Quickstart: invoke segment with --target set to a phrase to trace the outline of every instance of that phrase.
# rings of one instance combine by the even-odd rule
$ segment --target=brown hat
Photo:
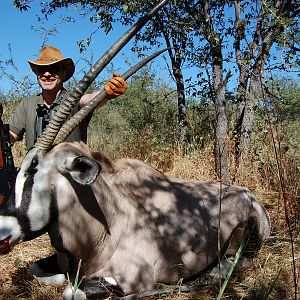
[[[63,64],[66,71],[66,77],[64,81],[66,81],[70,79],[74,73],[75,69],[75,66],[72,59],[70,58],[63,58],[61,51],[57,48],[50,46],[44,46],[41,50],[38,57],[36,61],[34,61],[28,60],[29,63],[32,70],[36,75],[37,73],[37,66],[41,66],[50,65],[58,63]]]

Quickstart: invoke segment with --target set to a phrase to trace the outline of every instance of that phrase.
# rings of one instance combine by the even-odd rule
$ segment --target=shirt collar
[[[63,88],[54,101],[50,106],[50,109],[57,106],[58,104],[59,106],[60,98],[61,94],[66,92],[66,89]],[[42,95],[42,93],[38,93],[40,94],[37,94],[37,106],[41,106],[44,105],[44,101]]]

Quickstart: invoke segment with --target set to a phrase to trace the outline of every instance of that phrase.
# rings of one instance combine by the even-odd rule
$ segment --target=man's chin
[[[44,90],[50,90],[48,91],[55,89],[56,87],[56,85],[54,84],[41,84],[41,88]]]

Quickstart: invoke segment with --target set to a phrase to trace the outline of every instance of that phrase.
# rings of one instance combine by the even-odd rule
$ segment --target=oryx
[[[0,212],[0,240],[5,241],[12,246],[21,241],[33,238],[47,230],[53,246],[67,258],[67,264],[63,263],[59,266],[62,272],[75,271],[81,259],[81,274],[91,278],[97,277],[112,278],[114,283],[124,294],[153,289],[156,282],[173,283],[183,279],[188,280],[201,272],[218,264],[219,257],[235,254],[241,242],[247,241],[243,256],[252,258],[269,234],[270,226],[267,212],[256,200],[249,190],[236,186],[228,186],[215,182],[202,182],[168,177],[150,166],[138,160],[128,159],[110,160],[101,153],[93,153],[84,143],[60,143],[43,156],[38,149],[32,149],[24,159],[16,181],[15,198],[11,200],[12,210],[8,207]],[[3,214],[4,210],[11,213]]]
[[[93,153],[84,143],[64,143],[65,136],[105,97],[100,94],[66,124],[62,126],[70,108],[80,97],[102,65],[89,72],[76,89],[65,100],[34,148],[28,152],[21,166],[17,176],[14,190],[9,199],[0,205],[0,232],[1,250],[7,252],[17,243],[34,238],[48,231],[53,246],[59,254],[57,258],[58,268],[61,273],[75,272],[80,260],[81,274],[88,278],[101,278],[113,288],[126,295],[137,292],[152,289],[157,282],[168,283],[178,282],[180,279],[189,280],[201,272],[216,265],[224,255],[233,255],[239,247],[241,242],[245,241],[244,257],[253,257],[269,235],[270,227],[268,213],[247,188],[222,184],[218,182],[202,182],[169,177],[141,161],[130,159],[111,160],[101,153]],[[38,266],[34,265],[32,270],[37,271]]]

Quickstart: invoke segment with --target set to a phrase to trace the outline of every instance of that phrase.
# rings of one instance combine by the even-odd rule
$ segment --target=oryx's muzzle
[[[9,236],[3,240],[0,241],[0,254],[5,254],[9,253],[11,249],[10,244],[10,242],[11,236]]]
[[[10,216],[0,216],[0,254],[6,254],[10,252],[12,248],[22,240],[22,233],[20,225],[17,219],[17,218]]]

